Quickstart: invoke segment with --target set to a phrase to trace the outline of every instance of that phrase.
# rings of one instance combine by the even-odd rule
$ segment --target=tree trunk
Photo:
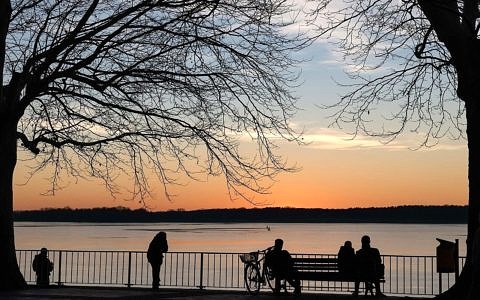
[[[480,278],[475,277],[479,275],[477,270],[478,266],[471,264],[474,262],[478,262],[478,258],[473,260],[473,255],[478,255],[478,253],[474,253],[473,250],[474,238],[479,236],[475,234],[478,229],[479,231],[480,205],[480,104],[477,97],[466,102],[467,122],[468,149],[469,153],[468,177],[469,179],[469,207],[468,224],[467,247],[467,269],[470,279],[469,286],[469,292],[478,295],[480,291],[472,291],[471,289],[478,289],[478,284],[471,284],[474,282],[480,282]],[[476,91],[476,95],[480,92]],[[479,252],[477,248],[475,252]]]
[[[13,219],[13,175],[17,157],[17,139],[16,134],[18,117],[15,111],[13,99],[8,99],[7,92],[8,87],[4,86],[4,76],[3,78],[6,46],[6,37],[8,30],[11,11],[11,5],[9,0],[0,0],[0,267],[0,290],[17,289],[25,287],[26,283],[19,269],[15,251]]]
[[[18,289],[26,286],[25,281],[19,269],[16,257],[14,238],[13,215],[13,175],[16,162],[16,153],[17,149],[16,138],[16,122],[11,120],[13,115],[7,116],[8,110],[4,106],[0,108],[0,165],[0,255],[1,263],[0,282],[0,290],[13,289]]]
[[[471,284],[475,282],[480,282],[480,278],[476,278],[479,274],[477,270],[478,266],[473,266],[473,255],[478,255],[478,253],[473,253],[474,238],[480,236],[475,234],[479,229],[480,205],[480,103],[476,100],[480,98],[480,92],[472,88],[462,95],[469,95],[465,101],[467,125],[468,153],[468,161],[469,159],[468,170],[469,187],[468,214],[467,255],[464,267],[459,279],[452,288],[437,298],[442,299],[451,299],[458,300],[467,299],[469,294],[479,295],[480,291],[474,290],[479,288],[479,284]],[[475,97],[477,93],[479,96]]]
[[[2,96],[3,90],[2,86],[3,84],[3,75],[5,58],[6,44],[6,38],[9,26],[9,22],[11,14],[11,5],[9,0],[0,0],[0,102],[3,98]]]
[[[477,4],[464,6],[471,11],[467,11],[459,18],[461,11],[457,1],[441,0],[434,1],[428,0],[419,0],[420,7],[430,22],[440,41],[444,43],[451,56],[451,61],[456,70],[458,83],[457,90],[457,95],[464,101],[466,109],[468,147],[468,160],[469,198],[467,246],[467,258],[460,278],[452,288],[437,298],[461,300],[467,299],[471,288],[476,286],[471,282],[478,282],[476,267],[472,264],[473,246],[475,233],[479,227],[480,197],[480,102],[480,88],[479,84],[480,76],[478,71],[480,67],[480,58],[478,54],[480,50],[480,45],[476,35],[475,24],[475,19],[478,12],[475,8]]]

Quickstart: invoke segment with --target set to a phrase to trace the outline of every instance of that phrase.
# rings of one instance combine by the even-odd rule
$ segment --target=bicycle
[[[275,285],[273,273],[271,269],[265,263],[265,258],[268,252],[272,250],[273,246],[266,249],[239,255],[241,261],[245,264],[244,273],[244,278],[245,284],[249,294],[253,295],[258,294],[262,285],[264,286],[268,284],[269,288],[273,291]]]

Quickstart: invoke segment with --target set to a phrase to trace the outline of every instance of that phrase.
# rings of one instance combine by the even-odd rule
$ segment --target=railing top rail
[[[146,253],[146,250],[100,250],[82,249],[78,250],[74,249],[49,249],[50,252],[78,253],[78,252],[91,253],[136,253],[140,254],[142,253]],[[167,253],[176,254],[193,254],[216,255],[237,255],[254,252],[258,252],[255,250],[254,251],[238,252],[229,252],[207,251],[170,251]],[[382,257],[396,257],[419,258],[435,258],[435,255],[415,255],[393,254],[381,254]],[[338,254],[328,253],[292,253],[292,255],[297,256],[329,256],[336,257]],[[35,252],[39,252],[41,249],[17,249],[17,251]],[[460,259],[465,259],[465,256],[459,256]]]

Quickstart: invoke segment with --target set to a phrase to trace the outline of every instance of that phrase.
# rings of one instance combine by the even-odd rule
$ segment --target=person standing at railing
[[[49,280],[50,274],[53,269],[53,263],[49,260],[48,255],[48,250],[45,248],[41,248],[40,253],[36,255],[35,256],[32,265],[32,267],[36,274],[36,281],[38,286],[48,286],[49,284]]]
[[[152,270],[152,288],[156,291],[159,287],[160,277],[160,268],[163,262],[164,253],[168,252],[168,245],[166,236],[166,232],[158,232],[148,246],[147,258],[151,266]]]

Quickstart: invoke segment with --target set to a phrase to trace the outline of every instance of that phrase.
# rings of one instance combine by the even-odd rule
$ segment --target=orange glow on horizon
[[[379,149],[359,150],[321,150],[294,146],[285,148],[284,155],[292,162],[295,158],[302,170],[295,173],[280,174],[269,195],[256,195],[255,199],[270,206],[281,207],[327,208],[378,207],[405,205],[465,205],[467,201],[467,159],[465,150],[395,151],[387,151]],[[66,188],[57,192],[55,196],[41,196],[48,188],[48,182],[40,176],[35,177],[26,185],[17,185],[24,181],[22,177],[24,171],[19,163],[16,177],[14,210],[22,210],[69,207],[74,208],[109,207],[122,206],[134,209],[143,207],[141,203],[123,200],[129,196],[121,196],[114,201],[100,182],[92,180],[75,183],[74,179],[65,179],[68,184]],[[230,201],[223,178],[208,178],[208,182],[185,181],[186,185],[170,187],[170,192],[176,195],[171,201],[164,199],[160,185],[153,192],[156,198],[147,202],[148,208],[153,211],[177,209],[193,210],[197,209],[253,207],[253,205],[241,199]]]

